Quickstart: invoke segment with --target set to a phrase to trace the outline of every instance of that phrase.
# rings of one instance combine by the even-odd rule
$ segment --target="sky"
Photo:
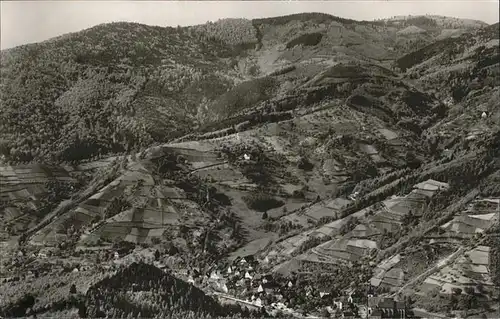
[[[361,20],[370,20],[400,15],[412,15],[433,14],[481,20],[488,23],[495,23],[499,21],[499,0],[420,0],[408,1],[380,0],[376,1],[360,0],[341,1],[337,0],[323,1],[297,0],[271,1],[93,1],[60,0],[56,1],[0,1],[1,25],[0,49],[5,49],[24,44],[43,41],[66,33],[79,31],[103,23],[117,21],[128,21],[161,26],[194,25],[225,18],[255,18],[277,16],[302,12],[322,12],[346,18]]]

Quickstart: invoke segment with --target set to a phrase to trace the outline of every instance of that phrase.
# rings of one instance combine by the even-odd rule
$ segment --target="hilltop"
[[[2,240],[2,313],[8,316],[40,315],[117,316],[242,316],[286,313],[293,316],[358,313],[384,309],[388,297],[407,301],[405,311],[492,315],[498,297],[498,252],[495,235],[500,195],[500,115],[498,107],[498,25],[486,26],[480,22],[430,16],[388,19],[381,21],[354,21],[315,12],[263,19],[226,19],[192,27],[164,28],[123,22],[106,24],[46,41],[1,51],[1,104],[0,233]],[[366,300],[367,284],[373,298]]]
[[[482,21],[477,20],[443,16],[435,15],[418,15],[416,16],[410,15],[408,16],[396,16],[386,19],[382,19],[382,21],[393,23],[397,23],[421,25],[426,25],[436,27],[442,27],[448,29],[476,29],[488,26],[488,24]]]
[[[204,122],[205,114],[219,96],[238,84],[295,66],[300,79],[312,75],[325,65],[350,60],[383,63],[392,61],[403,54],[432,42],[436,34],[400,32],[407,26],[393,26],[367,21],[359,22],[323,14],[310,13],[275,18],[251,20],[237,19],[222,20],[205,25],[183,28],[154,27],[133,23],[109,23],[35,44],[25,45],[1,52],[2,83],[2,138],[0,151],[9,161],[20,162],[39,160],[55,162],[79,160],[112,153],[128,152],[181,136]],[[284,92],[299,79],[291,79],[275,90]],[[260,87],[254,96],[258,100],[264,98],[266,93]]]

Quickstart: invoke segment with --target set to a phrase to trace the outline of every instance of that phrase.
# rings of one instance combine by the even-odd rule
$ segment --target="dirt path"
[[[244,306],[253,308],[258,309],[263,308],[263,306],[259,306],[251,302],[237,298],[232,296],[217,292],[214,292],[214,295],[219,296],[217,297],[229,300],[230,300],[243,305]]]
[[[434,313],[429,312],[424,309],[420,308],[413,308],[412,310],[421,317],[430,319],[441,318],[448,318],[445,316],[440,314]]]
[[[212,164],[205,166],[200,167],[193,169],[188,173],[191,174],[198,171],[210,168],[212,168],[225,165],[225,164],[229,164],[229,161],[223,161],[223,162]]]

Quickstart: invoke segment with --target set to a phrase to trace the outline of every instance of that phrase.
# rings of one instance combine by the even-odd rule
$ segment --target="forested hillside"
[[[0,114],[0,315],[7,317],[125,317],[188,318],[269,316],[282,317],[361,317],[370,310],[385,311],[390,308],[425,317],[431,313],[494,317],[498,300],[498,229],[500,203],[499,25],[487,26],[479,21],[433,16],[397,17],[376,21],[354,21],[317,12],[258,19],[226,19],[195,26],[171,28],[119,22],[101,25],[39,43],[1,51]]]
[[[1,87],[2,92],[1,149],[3,155],[13,162],[40,160],[57,162],[82,160],[105,154],[135,150],[182,135],[195,125],[198,107],[212,100],[232,86],[232,80],[223,74],[228,67],[223,58],[229,55],[230,50],[227,45],[210,40],[202,34],[183,29],[152,27],[138,24],[122,23],[110,23],[38,44],[29,45],[3,51],[1,55],[2,80]]]

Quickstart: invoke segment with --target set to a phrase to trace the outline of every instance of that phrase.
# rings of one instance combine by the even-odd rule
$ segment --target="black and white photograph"
[[[401,0],[167,1],[104,1],[96,0],[10,1],[0,0],[0,319],[20,318],[75,319],[82,318],[235,319],[240,318],[449,319],[500,319],[500,99],[499,0]]]

